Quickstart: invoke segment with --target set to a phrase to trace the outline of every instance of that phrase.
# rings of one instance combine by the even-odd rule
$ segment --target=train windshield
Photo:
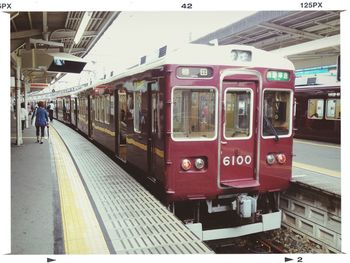
[[[173,124],[173,138],[176,139],[202,139],[200,140],[213,139],[216,135],[215,125],[216,117],[215,111],[216,107],[216,92],[214,88],[201,89],[179,88],[175,88],[173,92],[173,108],[172,112]]]
[[[283,135],[289,135],[291,127],[291,91],[269,90],[265,90],[264,95],[264,104],[263,115],[264,113],[263,122],[263,136],[275,136],[278,140],[278,136]]]

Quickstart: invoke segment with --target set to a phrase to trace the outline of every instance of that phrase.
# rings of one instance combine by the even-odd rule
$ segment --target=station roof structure
[[[236,44],[250,45],[264,50],[282,53],[292,61],[297,69],[308,67],[336,64],[336,59],[340,52],[340,11],[260,11],[239,21],[204,36],[191,43],[210,44],[215,38],[219,45]],[[74,39],[86,12],[11,12],[11,53],[21,50],[38,49],[53,53],[62,52],[82,58],[93,48],[102,35],[118,16],[121,12],[96,12],[89,12],[91,16],[80,41],[74,44]],[[57,73],[39,69],[33,70],[29,69],[24,72],[29,83],[48,84],[57,77]],[[11,75],[15,77],[16,63],[12,58],[11,63]]]
[[[298,67],[317,66],[325,63],[329,60],[336,62],[335,58],[340,54],[340,11],[260,11],[250,16],[204,36],[192,42],[194,43],[207,44],[216,39],[219,45],[238,44],[250,45],[268,51],[277,51],[283,49],[290,60]],[[291,47],[301,47],[291,52],[286,49]]]
[[[90,51],[107,29],[118,16],[121,12],[89,12],[90,17],[81,37],[78,43],[73,42],[75,37],[83,19],[85,12],[13,12],[11,15],[11,53],[24,49],[28,50],[35,49],[45,50],[45,52],[62,52],[82,58]],[[28,70],[24,73],[31,83],[50,83],[51,80],[56,77],[57,73],[38,69],[34,70]],[[16,63],[12,58],[11,63],[12,77],[15,73]]]

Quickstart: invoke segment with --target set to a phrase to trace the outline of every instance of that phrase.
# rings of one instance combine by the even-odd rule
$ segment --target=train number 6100
[[[243,156],[239,155],[240,156],[227,156],[223,158],[223,165],[226,166],[233,165],[231,166],[238,165],[242,165],[244,164],[249,165],[251,163],[252,159],[250,155]]]

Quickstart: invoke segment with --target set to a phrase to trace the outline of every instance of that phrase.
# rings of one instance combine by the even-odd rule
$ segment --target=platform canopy
[[[103,34],[118,16],[121,12],[103,12],[96,11],[92,12],[11,12],[11,21],[11,75],[15,76],[16,69],[18,62],[17,56],[21,58],[21,68],[23,76],[31,83],[49,83],[58,76],[63,77],[65,72],[79,73],[86,62],[82,60],[94,46]],[[46,62],[41,65],[35,59]]]
[[[297,68],[319,66],[326,65],[330,63],[336,64],[337,57],[340,53],[340,41],[335,41],[340,39],[340,11],[261,11],[254,14],[239,21],[222,28],[193,41],[195,43],[208,44],[214,40],[220,45],[239,44],[250,45],[268,51],[277,51],[281,49],[294,64]]]

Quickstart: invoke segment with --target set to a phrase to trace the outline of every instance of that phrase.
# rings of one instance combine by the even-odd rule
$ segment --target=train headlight
[[[195,167],[199,170],[203,169],[205,165],[205,163],[203,159],[199,158],[198,157],[195,161]]]
[[[266,157],[266,162],[270,165],[274,164],[276,160],[275,161],[275,156],[272,154],[268,154]]]
[[[276,155],[278,163],[281,164],[285,164],[286,162],[286,158],[285,154],[281,153]]]
[[[191,160],[185,159],[183,159],[181,165],[182,169],[186,171],[189,171],[187,170],[191,169],[192,165],[190,161]]]

